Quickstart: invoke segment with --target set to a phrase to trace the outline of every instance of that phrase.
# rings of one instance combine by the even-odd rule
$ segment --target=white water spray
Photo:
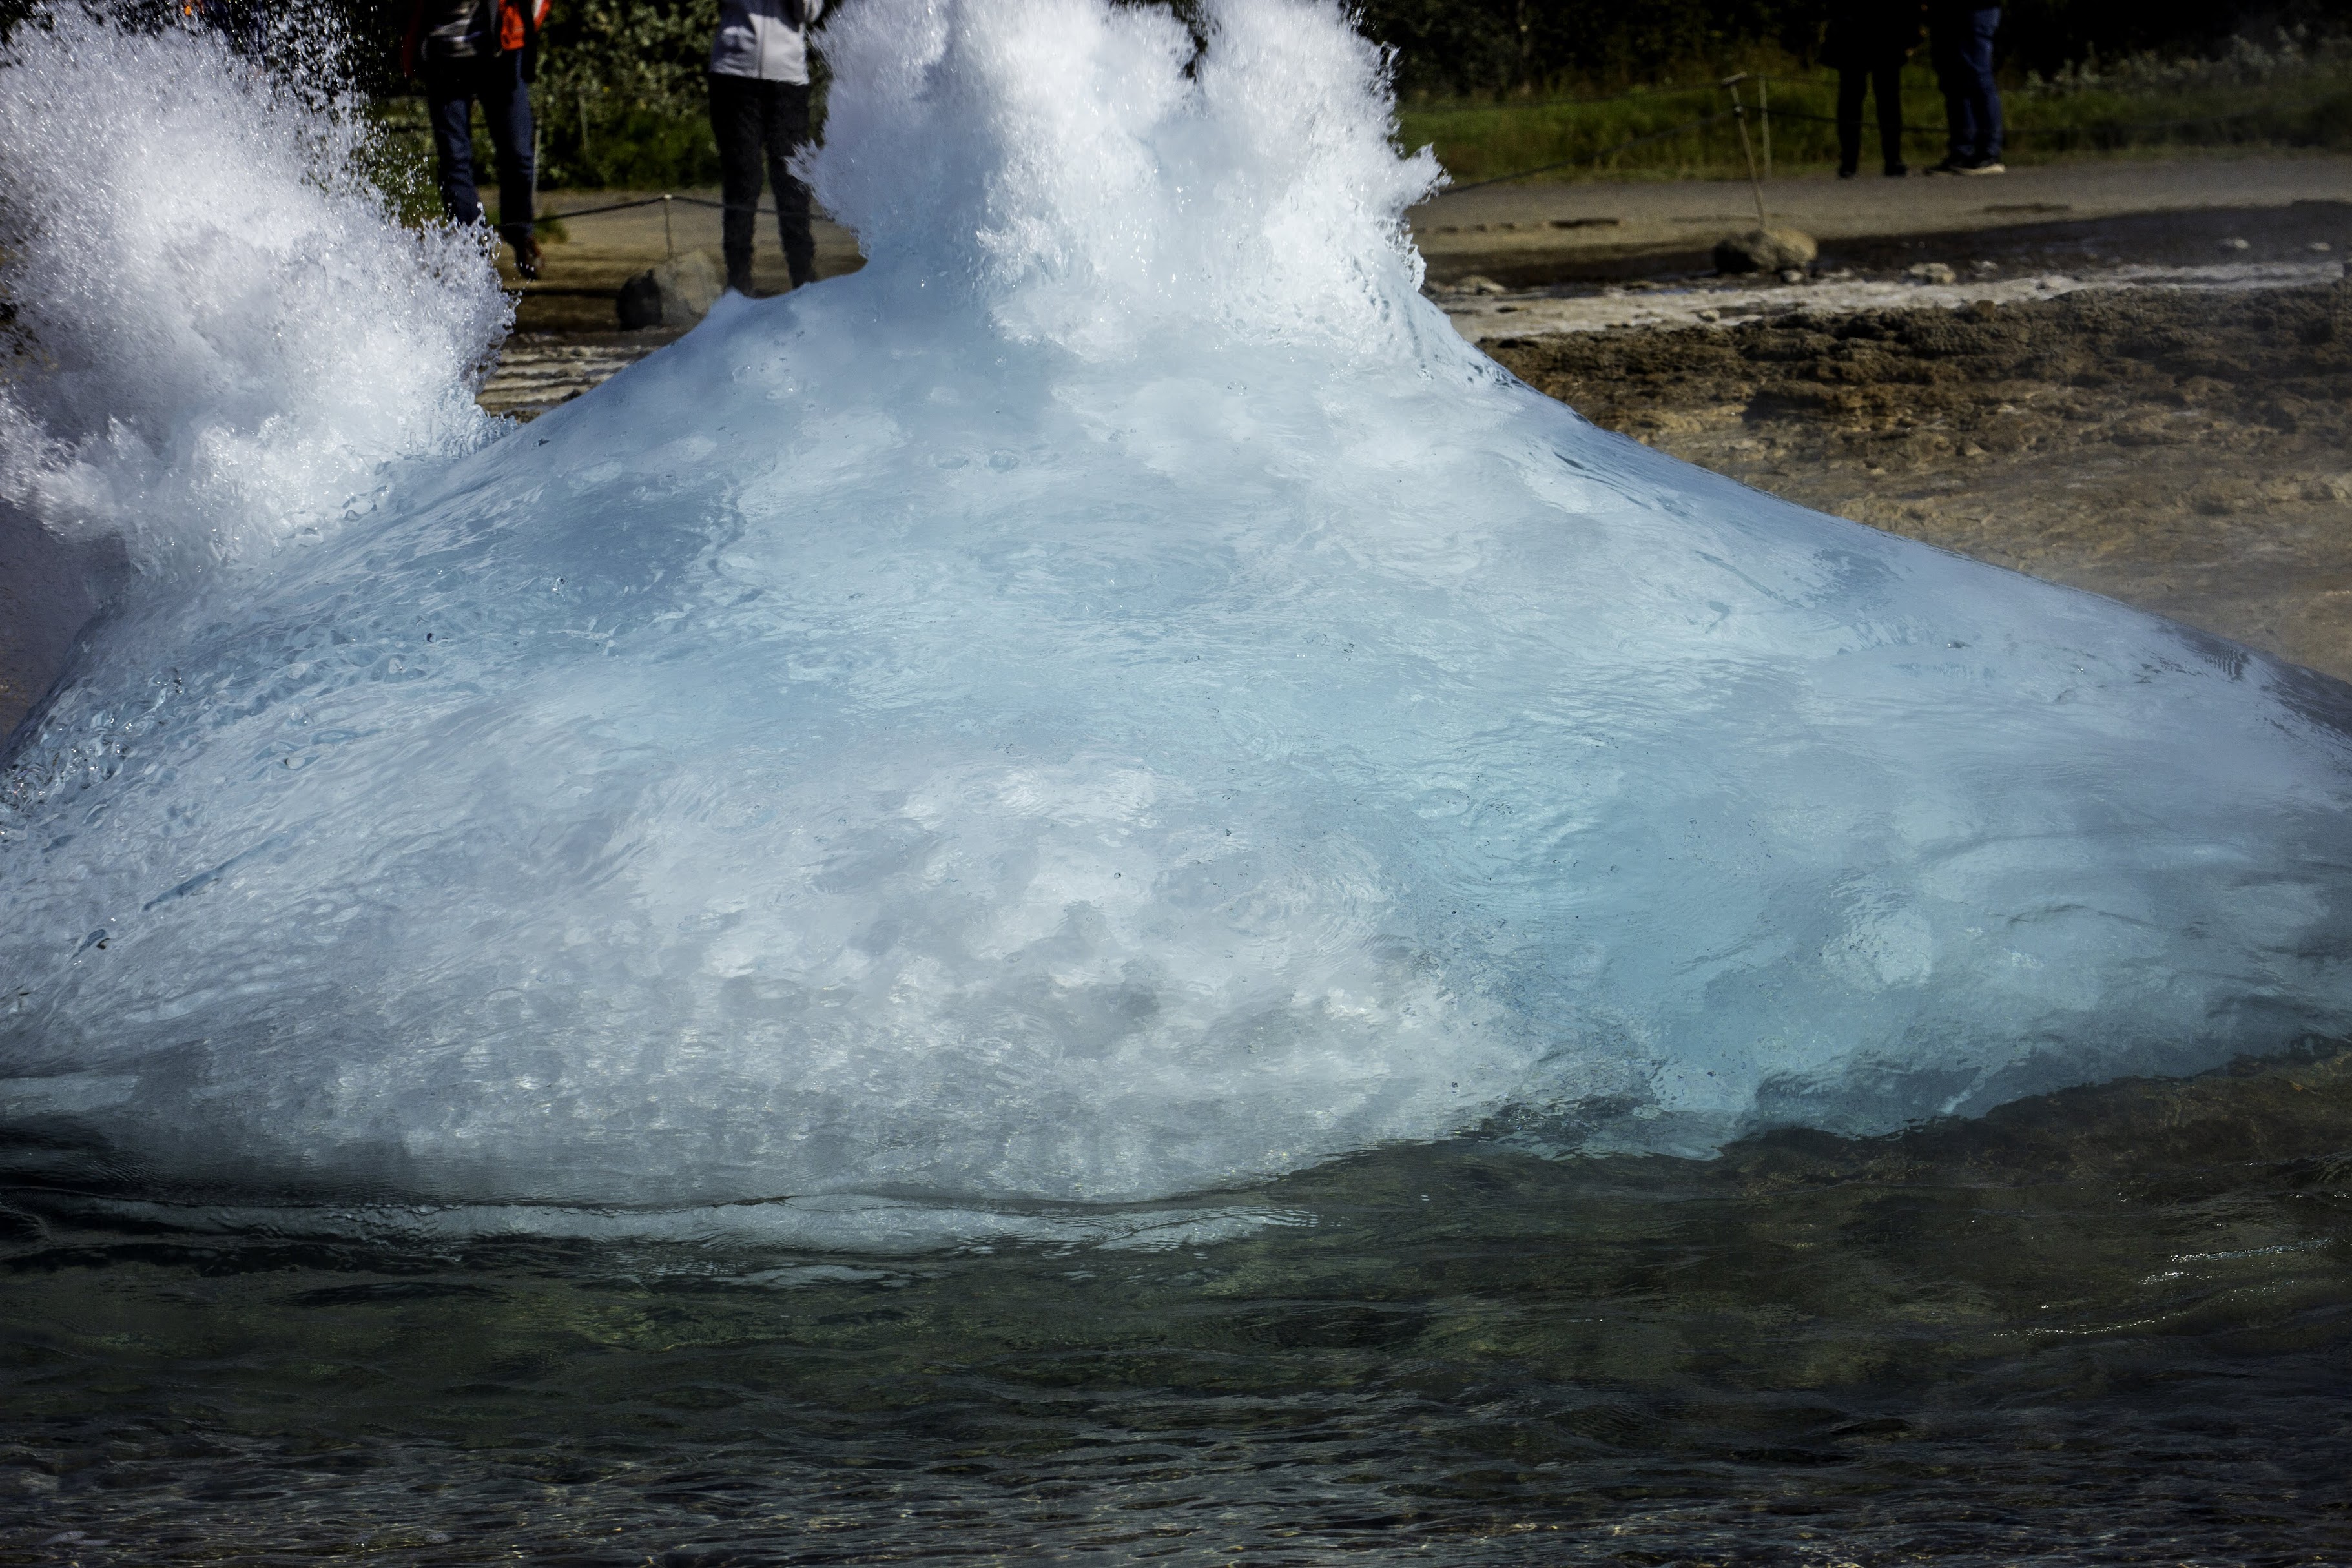
[[[363,174],[365,128],[355,103],[279,79],[203,29],[121,32],[69,7],[18,27],[0,75],[0,266],[18,353],[0,383],[0,503],[71,542],[110,541],[151,575],[254,558],[276,543],[339,515],[381,485],[387,464],[416,457],[449,458],[478,445],[495,429],[469,395],[510,318],[478,237],[449,228],[403,229]]]
[[[332,419],[195,377],[147,417],[153,430],[228,428],[306,478],[205,526],[261,540],[404,456],[450,453],[443,472],[404,467],[376,510],[142,603],[108,630],[16,752],[0,825],[0,1117],[31,1176],[188,1196],[663,1206],[813,1195],[883,1218],[1034,1200],[1141,1199],[1242,1183],[1381,1143],[1482,1131],[1545,1147],[1701,1152],[1772,1121],[1867,1131],[2124,1071],[2187,1071],[2346,1025],[2352,1000],[2342,689],[2126,610],[1780,503],[1597,431],[1469,353],[1423,300],[1398,216],[1433,172],[1391,152],[1378,58],[1326,4],[1213,5],[1202,57],[1167,17],[1088,0],[863,0],[835,27],[833,133],[810,174],[872,251],[866,272],[757,306],[730,300],[688,340],[503,441],[467,453],[464,332]],[[165,527],[144,496],[245,496],[184,442],[108,515],[142,540]],[[462,274],[386,227],[342,276],[368,300]],[[328,353],[224,331],[226,361]],[[227,119],[280,111],[222,80],[206,90]]]

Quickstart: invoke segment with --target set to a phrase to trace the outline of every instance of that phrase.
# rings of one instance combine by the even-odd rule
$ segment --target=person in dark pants
[[[412,76],[421,74],[436,147],[439,190],[446,215],[459,224],[479,224],[485,216],[476,181],[471,128],[474,105],[479,101],[495,155],[500,196],[500,233],[511,247],[517,270],[526,279],[538,277],[541,258],[533,230],[535,192],[533,130],[528,85],[534,73],[538,37],[550,0],[417,0],[404,53],[404,63]]]
[[[1862,142],[1862,110],[1865,91],[1874,92],[1884,174],[1892,178],[1908,174],[1902,149],[1901,72],[1919,37],[1918,0],[1832,0],[1824,52],[1825,61],[1839,71],[1836,122],[1840,151],[1839,177],[1853,178],[1858,171]]]
[[[709,111],[720,163],[723,196],[722,243],[729,289],[751,295],[754,238],[763,174],[774,193],[781,243],[793,288],[814,280],[814,247],[811,226],[809,191],[789,170],[789,157],[810,139],[810,102],[807,32],[824,9],[824,0],[720,0],[719,27],[713,43],[709,73]]]
[[[1932,57],[1946,103],[1948,141],[1947,157],[1930,172],[1967,174],[1991,174],[2006,173],[2000,159],[2004,136],[2002,110],[1993,71],[1993,45],[2000,16],[2000,8],[1973,8],[1963,0],[1936,0],[1931,6],[1929,25]]]

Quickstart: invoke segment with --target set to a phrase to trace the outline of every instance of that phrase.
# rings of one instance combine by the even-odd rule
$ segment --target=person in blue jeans
[[[1931,55],[1946,105],[1948,141],[1946,159],[1929,171],[1937,174],[1990,174],[2002,173],[2003,115],[1992,68],[1994,40],[2001,15],[1999,7],[1977,8],[1951,0],[1939,0],[1931,5],[1929,22]]]
[[[529,88],[549,0],[416,0],[404,51],[404,66],[411,76],[422,75],[436,149],[439,188],[446,216],[459,224],[480,223],[485,216],[476,183],[471,125],[474,104],[478,100],[494,150],[500,196],[500,233],[511,248],[517,271],[527,279],[539,276],[541,258],[533,230],[535,192],[533,132]]]

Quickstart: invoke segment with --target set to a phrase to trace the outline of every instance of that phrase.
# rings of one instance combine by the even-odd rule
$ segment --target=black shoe
[[[509,239],[515,270],[525,280],[535,280],[541,276],[543,257],[535,237],[526,231]]]
[[[1857,176],[1858,169],[1853,166],[1842,166],[1837,171],[1838,178],[1843,179],[1852,179]]]
[[[1958,169],[1958,173],[1969,175],[1989,175],[2006,174],[2006,167],[1997,158],[1983,157],[1964,162]]]
[[[1966,172],[1965,163],[1957,156],[1948,156],[1938,163],[1927,168],[1925,173],[1931,175],[1939,174],[1958,174]]]
[[[751,273],[748,267],[740,269],[729,269],[726,284],[727,289],[741,295],[747,299],[758,299]]]
[[[1897,162],[1886,164],[1883,172],[1885,177],[1893,178],[1907,177],[1910,173],[1909,166],[1906,163]]]

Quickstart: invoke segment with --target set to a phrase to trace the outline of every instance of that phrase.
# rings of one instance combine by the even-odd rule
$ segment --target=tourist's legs
[[[478,222],[483,216],[473,171],[471,132],[473,100],[470,62],[426,62],[423,74],[436,153],[438,185],[446,216],[460,225]]]
[[[1871,79],[1869,72],[1858,66],[1840,66],[1835,115],[1839,153],[1839,172],[1842,177],[1853,174],[1858,167],[1861,142],[1863,98]]]
[[[1973,158],[1979,163],[1999,161],[2003,150],[2004,130],[2002,109],[1993,70],[1994,41],[2000,16],[2000,8],[1977,9],[1969,15],[1961,41],[1965,74],[1964,79],[1974,137]]]
[[[787,160],[809,140],[810,89],[806,84],[781,83],[761,84],[774,90],[763,112],[763,138],[769,183],[775,195],[780,241],[795,288],[815,280],[809,189],[790,172]]]
[[[754,79],[713,72],[708,76],[710,117],[720,163],[723,204],[721,231],[728,286],[747,294],[751,291],[756,211],[761,183],[761,117],[758,89],[762,85]]]
[[[520,256],[533,238],[534,199],[533,131],[529,89],[521,75],[521,56],[518,51],[485,58],[476,63],[484,120],[495,151],[501,202],[500,231]]]
[[[1903,152],[1903,119],[1901,84],[1903,62],[1899,56],[1890,60],[1883,60],[1872,69],[1872,87],[1875,98],[1884,169],[1887,174],[1907,173]],[[1842,151],[1843,162],[1850,167],[1858,160],[1859,116],[1857,104],[1854,141],[1858,144],[1851,150]]]
[[[1930,53],[1946,110],[1948,142],[1945,163],[1948,167],[1969,158],[1973,139],[1959,37],[1966,17],[1938,11],[1930,22]]]

